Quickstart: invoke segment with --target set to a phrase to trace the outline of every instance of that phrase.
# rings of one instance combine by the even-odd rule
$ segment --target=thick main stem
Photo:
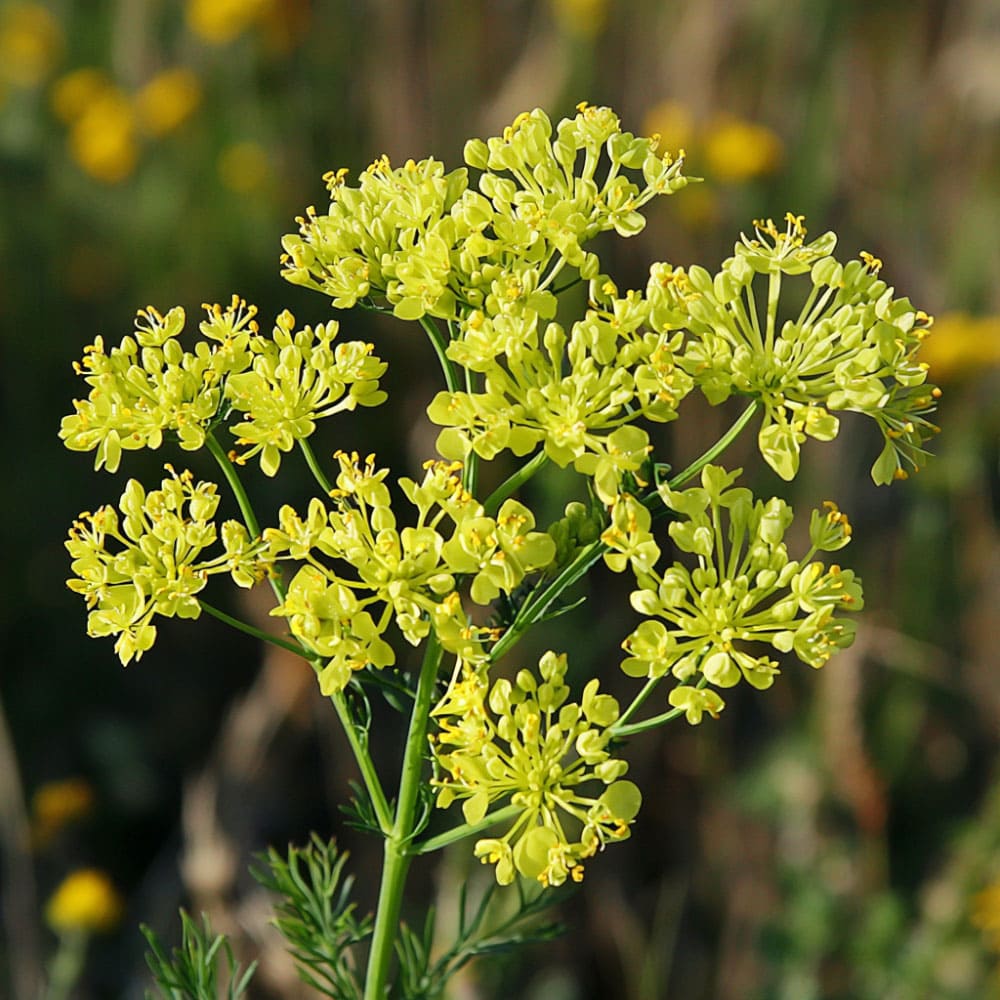
[[[420,672],[404,753],[398,798],[392,830],[385,840],[383,868],[365,984],[364,1000],[385,1000],[406,879],[413,853],[412,848],[419,791],[427,748],[427,730],[435,683],[443,653],[433,633],[429,638]]]

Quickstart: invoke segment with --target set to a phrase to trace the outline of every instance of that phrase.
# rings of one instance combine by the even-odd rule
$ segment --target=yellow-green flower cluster
[[[310,437],[318,420],[358,406],[377,406],[387,398],[378,381],[388,366],[372,354],[373,345],[357,341],[333,344],[339,330],[336,320],[295,332],[295,318],[287,309],[278,316],[271,338],[253,337],[250,343],[252,358],[249,371],[233,374],[226,383],[226,398],[247,418],[232,427],[239,446],[251,446],[238,457],[241,464],[259,452],[262,471],[273,477],[279,469],[281,453],[290,451],[296,442]]]
[[[226,521],[219,531],[213,520],[219,501],[215,483],[194,481],[189,471],[177,474],[168,466],[171,475],[163,480],[160,489],[147,492],[136,479],[128,482],[117,509],[109,505],[79,516],[65,545],[71,555],[74,577],[66,582],[70,589],[84,596],[89,609],[88,634],[92,636],[118,635],[115,650],[124,666],[152,647],[156,637],[155,617],[197,618],[202,611],[196,595],[204,589],[210,575],[228,572],[238,586],[249,588],[266,572],[266,564],[260,560],[261,546],[250,539],[246,529],[236,521]],[[205,559],[203,554],[221,535],[224,553]]]
[[[84,451],[96,450],[95,468],[106,467],[111,473],[118,469],[122,450],[159,449],[166,431],[175,433],[180,447],[193,451],[203,446],[208,425],[215,416],[222,400],[222,379],[230,372],[244,368],[249,358],[247,341],[256,330],[255,309],[235,298],[229,309],[210,308],[201,331],[218,346],[200,343],[194,353],[184,351],[177,339],[185,324],[185,311],[178,306],[163,315],[150,306],[137,314],[135,336],[127,336],[107,353],[101,336],[85,350],[83,361],[73,366],[91,388],[87,400],[74,400],[75,413],[63,418],[60,435],[68,449]]]
[[[566,656],[547,651],[539,662],[538,675],[522,669],[513,682],[499,678],[490,687],[484,673],[460,663],[444,697],[433,711],[440,728],[433,745],[441,776],[436,781],[438,807],[445,808],[459,799],[467,823],[480,823],[492,805],[507,800],[522,811],[502,837],[478,840],[474,854],[494,866],[499,884],[511,884],[517,873],[549,886],[583,878],[583,863],[607,843],[627,838],[642,799],[636,785],[623,779],[628,763],[610,755],[611,728],[619,716],[618,702],[610,695],[599,693],[598,679],[587,682],[579,703],[567,701]]]
[[[566,263],[590,277],[598,271],[598,259],[581,248],[599,232],[613,228],[625,237],[640,232],[645,222],[639,210],[655,195],[671,193],[685,185],[678,160],[656,154],[656,142],[621,131],[619,120],[610,109],[581,105],[577,115],[554,128],[543,110],[521,114],[502,136],[466,143],[465,162],[481,172],[478,192],[470,188],[467,168],[447,172],[437,160],[410,161],[395,170],[384,156],[365,169],[356,188],[346,184],[346,169],[327,175],[332,203],[324,216],[311,209],[299,220],[300,234],[285,236],[284,276],[293,282],[322,291],[341,309],[369,299],[387,303],[400,318],[416,320],[425,315],[462,321],[471,309],[484,309],[490,315],[513,299],[552,318],[555,298],[546,288]],[[642,187],[625,172],[641,171]]]
[[[287,310],[279,316],[271,338],[259,334],[255,307],[234,296],[228,307],[205,305],[206,318],[199,326],[204,338],[191,353],[183,349],[178,338],[185,325],[185,311],[178,306],[163,315],[150,306],[138,313],[135,336],[127,336],[108,353],[100,336],[75,367],[91,388],[87,399],[74,401],[75,412],[63,418],[60,435],[70,450],[96,450],[95,467],[117,471],[123,450],[158,449],[167,433],[174,434],[181,448],[192,451],[202,447],[212,423],[233,409],[245,418],[233,428],[240,445],[249,445],[240,462],[259,453],[262,469],[273,477],[280,464],[280,455],[313,433],[316,420],[359,405],[376,405],[386,398],[377,385],[387,366],[372,354],[372,345],[359,342],[332,344],[339,328],[335,322],[294,332],[295,319]]]
[[[758,440],[761,455],[782,478],[792,480],[798,470],[801,445],[807,436],[827,442],[838,435],[839,421],[832,411],[855,411],[873,418],[884,435],[886,445],[871,470],[875,483],[884,484],[906,476],[904,465],[919,469],[925,455],[922,443],[938,430],[924,416],[934,409],[939,390],[925,383],[927,367],[915,357],[931,321],[906,299],[893,298],[893,289],[877,276],[882,263],[867,253],[843,266],[831,256],[837,238],[830,232],[807,244],[801,217],[788,214],[786,230],[780,232],[771,220],[757,223],[755,239],[745,237],[714,277],[702,268],[676,269],[662,263],[653,266],[647,292],[656,324],[686,328],[690,335],[679,361],[714,406],[736,392],[758,398],[766,410]],[[804,302],[796,318],[779,324],[778,311],[783,277],[802,277]],[[761,311],[754,289],[759,275],[767,278],[766,304]]]
[[[678,406],[694,382],[675,360],[684,336],[676,332],[656,332],[648,328],[649,304],[634,291],[619,299],[611,279],[600,275],[591,282],[592,301],[584,319],[574,324],[568,337],[560,324],[548,323],[539,343],[537,315],[525,315],[489,322],[482,313],[474,313],[460,336],[447,349],[448,357],[483,376],[484,391],[439,392],[427,410],[431,420],[445,428],[438,436],[437,449],[447,457],[460,459],[473,452],[488,460],[506,448],[521,456],[541,443],[548,457],[561,466],[572,463],[577,471],[593,478],[596,491],[605,502],[612,503],[625,472],[637,478],[650,450],[647,432],[633,423],[640,418],[661,422],[676,419]]]
[[[668,528],[673,545],[696,558],[695,569],[676,562],[661,572],[656,568],[662,551],[650,531],[651,511],[630,496],[620,496],[612,511],[612,523],[602,537],[611,550],[604,559],[617,573],[631,567],[639,588],[631,594],[632,607],[647,617],[622,643],[628,655],[621,667],[629,676],[655,678],[670,674],[682,683],[670,693],[670,704],[685,709],[691,722],[699,722],[702,710],[715,714],[724,706],[720,697],[703,685],[729,689],[743,679],[760,690],[771,686],[778,665],[759,646],[795,655],[810,666],[820,668],[835,651],[852,643],[856,626],[838,614],[863,608],[861,585],[851,570],[811,560],[816,552],[834,552],[849,543],[851,531],[847,518],[831,503],[813,514],[810,526],[811,548],[801,560],[790,560],[783,538],[793,518],[792,510],[782,499],[755,500],[749,490],[731,486],[740,474],[709,465],[702,471],[701,486],[682,491],[659,488],[664,503],[677,517]]]
[[[483,658],[482,631],[472,626],[462,607],[456,576],[471,575],[471,599],[483,605],[518,586],[526,574],[548,565],[555,554],[555,543],[545,532],[535,532],[532,513],[513,499],[505,502],[494,519],[463,489],[456,464],[428,462],[423,482],[400,479],[402,492],[417,509],[417,524],[398,529],[384,470],[376,469],[372,455],[362,464],[357,454],[337,453],[340,468],[331,510],[319,499],[312,500],[303,519],[288,504],[279,511],[279,527],[263,532],[271,556],[305,561],[290,584],[285,601],[271,613],[288,617],[292,633],[319,656],[331,658],[319,677],[325,694],[344,688],[353,673],[370,664],[378,668],[394,663],[393,649],[380,637],[393,619],[405,639],[415,646],[433,630],[444,648],[469,658]],[[346,576],[344,563],[353,571]]]

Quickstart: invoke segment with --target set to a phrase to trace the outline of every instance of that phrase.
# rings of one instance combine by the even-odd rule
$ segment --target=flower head
[[[201,101],[202,89],[198,77],[191,69],[184,67],[175,67],[159,73],[146,83],[135,95],[135,107],[138,120],[145,131],[154,136],[163,136],[176,129],[193,114]]]
[[[738,474],[710,465],[703,470],[701,486],[677,492],[664,485],[659,491],[667,507],[677,516],[667,529],[675,547],[694,558],[694,569],[677,560],[662,572],[658,567],[660,549],[652,535],[650,511],[629,496],[620,497],[612,509],[612,523],[602,536],[609,549],[605,562],[616,572],[631,567],[639,588],[630,596],[633,607],[647,618],[622,643],[628,655],[621,667],[629,676],[655,678],[670,673],[683,684],[670,695],[672,706],[685,709],[689,722],[699,722],[703,711],[715,715],[723,705],[718,696],[690,685],[695,677],[717,688],[733,687],[742,679],[759,689],[770,687],[779,667],[761,647],[794,654],[813,667],[821,667],[835,650],[852,643],[854,624],[838,616],[864,607],[860,583],[850,570],[810,560],[815,552],[839,550],[850,540],[850,523],[832,502],[811,518],[812,547],[803,560],[790,560],[783,538],[792,521],[792,511],[782,499],[755,500],[749,490],[733,486]]]
[[[93,808],[95,800],[94,790],[90,782],[77,778],[46,782],[32,795],[31,810],[32,840],[35,847],[43,849],[67,826],[87,816]]]
[[[528,574],[549,565],[555,554],[555,541],[545,532],[534,531],[534,515],[518,501],[508,500],[492,518],[461,484],[459,463],[427,462],[422,483],[403,477],[399,487],[416,510],[415,523],[400,528],[386,480],[387,470],[376,468],[373,455],[362,462],[357,454],[336,454],[340,468],[329,506],[317,498],[311,501],[305,518],[288,505],[281,507],[278,527],[263,531],[271,557],[307,561],[291,581],[286,599],[272,614],[288,616],[292,633],[319,656],[333,658],[321,680],[325,690],[340,690],[354,672],[368,665],[380,667],[394,663],[394,654],[381,635],[393,620],[407,641],[416,645],[433,631],[444,648],[469,660],[482,661],[492,629],[472,625],[460,601],[458,577],[469,577],[471,599],[483,605],[514,591]]]
[[[66,582],[70,589],[84,596],[89,610],[88,635],[117,635],[115,650],[124,666],[138,658],[156,642],[155,616],[197,618],[202,612],[196,595],[205,588],[210,575],[225,572],[241,587],[250,587],[267,572],[267,561],[262,559],[263,545],[250,539],[245,528],[233,520],[223,524],[221,532],[224,553],[205,559],[201,553],[216,542],[219,534],[213,519],[219,500],[215,483],[194,481],[189,471],[178,474],[168,466],[170,476],[162,481],[161,488],[147,492],[137,480],[129,480],[117,510],[110,505],[80,515],[65,544],[73,560],[71,566],[74,577]]]
[[[88,933],[100,933],[112,930],[119,924],[124,910],[124,901],[105,872],[95,869],[81,869],[72,873],[63,880],[48,901],[45,912],[47,922],[52,929],[59,933],[83,932]]]
[[[24,2],[7,3],[0,13],[0,79],[25,87],[35,87],[48,76],[61,53],[65,43],[62,27],[51,11],[43,4]]]
[[[767,126],[730,115],[720,115],[707,122],[701,142],[707,169],[712,176],[725,183],[741,183],[773,173],[780,166],[783,155],[783,145],[781,139]]]
[[[842,266],[831,256],[836,240],[830,232],[808,243],[802,217],[788,213],[784,230],[769,220],[757,222],[754,237],[745,236],[714,278],[700,266],[684,270],[654,264],[647,290],[654,325],[668,329],[684,328],[690,333],[678,361],[714,406],[735,393],[753,396],[764,406],[764,419],[757,439],[762,456],[781,477],[790,481],[798,470],[801,445],[807,437],[828,442],[840,432],[837,411],[854,411],[872,418],[881,431],[886,445],[871,470],[874,481],[883,484],[906,475],[905,466],[919,468],[926,454],[922,444],[938,430],[925,418],[935,407],[939,391],[926,383],[927,365],[916,358],[930,320],[877,276],[882,264],[869,254]],[[779,323],[778,309],[783,280],[791,279],[804,285],[805,300],[796,318]],[[753,292],[758,277],[767,277],[766,298]]]
[[[249,370],[232,374],[226,382],[226,397],[244,418],[232,428],[238,446],[246,449],[236,456],[240,465],[259,453],[262,471],[273,477],[280,467],[281,454],[312,434],[319,419],[362,406],[377,406],[387,398],[378,383],[388,366],[373,354],[372,345],[356,341],[333,343],[340,328],[335,320],[295,332],[295,317],[286,310],[277,319],[271,338],[253,337],[249,343],[251,357]]]
[[[636,785],[622,779],[628,764],[610,755],[610,728],[620,715],[616,699],[600,692],[597,679],[588,682],[579,703],[567,702],[569,690],[565,683],[566,657],[549,651],[539,661],[538,674],[521,669],[514,682],[501,678],[490,686],[484,674],[460,664],[448,689],[433,713],[440,729],[434,740],[434,752],[443,776],[436,781],[439,808],[460,800],[467,823],[479,823],[492,805],[506,798],[522,812],[503,836],[477,841],[475,855],[493,865],[499,884],[510,884],[516,872],[549,886],[583,879],[583,862],[609,842],[625,839],[642,800]]]

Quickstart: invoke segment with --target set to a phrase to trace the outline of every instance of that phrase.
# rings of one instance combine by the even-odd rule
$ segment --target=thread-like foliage
[[[304,848],[289,846],[286,858],[272,848],[258,860],[267,868],[253,867],[250,872],[260,884],[277,895],[274,924],[285,938],[303,981],[333,1000],[361,1000],[363,989],[355,972],[357,965],[353,948],[371,935],[371,917],[358,918],[350,898],[353,881],[352,877],[342,877],[348,855],[339,851],[334,841],[325,842],[315,834]]]
[[[146,959],[158,988],[158,996],[164,1000],[239,1000],[244,994],[256,968],[256,961],[243,970],[235,958],[230,944],[223,934],[213,934],[208,917],[203,914],[200,927],[185,911],[181,909],[182,935],[181,944],[168,955],[154,932],[146,925],[140,926],[149,946]],[[155,1000],[157,994],[147,991],[146,1000]],[[224,961],[220,970],[220,958]]]

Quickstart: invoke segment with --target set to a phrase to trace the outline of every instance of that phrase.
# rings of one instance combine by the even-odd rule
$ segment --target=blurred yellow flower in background
[[[176,129],[194,113],[202,99],[202,87],[197,75],[187,67],[175,67],[157,74],[132,97],[118,86],[104,70],[84,66],[61,77],[52,87],[50,102],[54,115],[70,127],[69,150],[76,163],[95,179],[111,184],[120,183],[134,171],[139,157],[139,131],[154,137],[161,137]]]
[[[602,32],[606,23],[609,5],[609,0],[550,0],[550,7],[557,23],[562,30],[568,34],[584,38],[594,38]]]
[[[50,11],[39,4],[27,3],[12,3],[0,10],[0,77],[16,86],[31,87],[41,84],[53,70],[62,52],[64,41],[62,27]]]
[[[232,41],[266,14],[274,0],[188,0],[186,7],[186,20],[191,31],[210,44],[221,45]]]
[[[138,158],[138,144],[136,132],[136,120],[131,100],[124,92],[112,85],[101,91],[87,105],[71,126],[68,143],[72,158],[91,176],[106,183],[115,184],[124,180],[134,171]]]
[[[65,124],[70,124],[83,115],[87,108],[100,95],[114,86],[106,71],[93,67],[82,67],[63,76],[53,84],[50,96],[50,103],[54,114]]]
[[[1000,366],[1000,315],[977,317],[955,312],[938,316],[927,338],[921,348],[921,356],[929,365],[935,381],[951,381],[976,375],[986,369]]]
[[[983,932],[992,948],[1000,950],[1000,881],[996,881],[973,896],[970,916],[972,924]]]
[[[96,869],[82,869],[72,873],[60,884],[47,903],[45,914],[49,926],[57,932],[106,932],[115,928],[120,921],[124,910],[123,899],[105,873]]]
[[[88,815],[94,807],[95,797],[92,786],[83,779],[72,778],[44,783],[36,790],[32,798],[31,809],[32,841],[36,848],[43,848],[66,826]]]
[[[709,173],[717,180],[727,183],[740,183],[773,173],[780,167],[783,156],[783,144],[779,136],[766,126],[728,114],[720,114],[711,119],[705,127],[702,137],[702,149],[705,163]]]
[[[160,73],[139,90],[135,97],[135,110],[138,121],[144,130],[154,136],[162,136],[174,130],[190,117],[201,101],[202,91],[197,75],[187,67],[176,67]]]
[[[219,155],[217,167],[220,178],[224,186],[237,194],[249,194],[259,191],[264,187],[270,176],[270,166],[266,151],[258,143],[247,141],[230,144]]]
[[[680,102],[669,100],[662,100],[650,108],[646,113],[643,120],[643,134],[648,135],[658,134],[660,138],[660,151],[675,153],[690,147],[695,139],[695,121],[690,109]]]

